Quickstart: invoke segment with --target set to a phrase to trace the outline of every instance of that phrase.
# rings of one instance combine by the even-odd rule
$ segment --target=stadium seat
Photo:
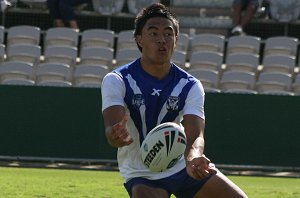
[[[284,55],[297,56],[298,44],[298,39],[293,37],[278,36],[274,36],[266,39],[265,44],[263,55],[265,56],[268,55]]]
[[[123,30],[122,32],[121,30],[117,36],[117,50],[132,48],[137,48],[137,44],[136,44],[133,33],[133,30]]]
[[[94,64],[105,65],[109,67],[112,67],[112,62],[114,54],[114,52],[112,48],[104,47],[97,47],[91,46],[93,47],[85,47],[81,49],[80,54],[80,63],[83,64]]]
[[[179,51],[175,50],[172,56],[171,61],[177,65],[178,66],[185,70],[186,68],[185,63],[186,65],[186,52],[182,51]]]
[[[116,58],[116,67],[118,67],[120,66],[128,63],[135,60],[136,59],[141,56],[141,52],[136,48],[131,48],[133,49],[121,49],[117,51]]]
[[[24,62],[16,61],[5,61],[7,62],[3,62],[0,66],[0,76],[1,82],[8,79],[25,79],[34,80],[34,69],[32,64]]]
[[[259,65],[259,56],[254,54],[246,53],[231,53],[233,54],[228,54],[228,55],[225,62],[226,65],[225,70],[236,71],[248,71],[256,73]]]
[[[189,41],[190,39],[188,34],[184,33],[179,33],[178,38],[178,40],[176,44],[176,50],[186,52],[188,52],[189,45]]]
[[[290,74],[279,72],[261,72],[259,76],[257,81],[256,82],[255,89],[260,93],[268,92],[273,91],[271,92],[278,91],[291,91],[292,81],[292,75]]]
[[[36,69],[36,82],[39,83],[46,81],[66,81],[70,82],[72,77],[71,75],[72,70],[69,65],[65,64],[57,63],[42,63],[38,65]]]
[[[45,49],[44,58],[44,62],[49,63],[62,63],[67,64],[72,67],[76,64],[77,54],[77,48],[69,46],[50,46]]]
[[[268,72],[275,71],[289,73],[293,74],[295,69],[296,61],[294,56],[284,55],[268,55],[263,57],[263,61],[262,66],[263,64],[262,71],[265,72],[263,71]]]
[[[187,71],[196,78],[200,80],[205,90],[212,89],[218,89],[219,85],[219,72],[215,70],[197,69],[194,69]]]
[[[18,26],[13,26],[7,29],[7,44],[5,45],[9,46],[15,44],[28,44],[39,45],[40,43],[40,37],[41,31],[39,27],[32,26],[26,25],[16,25]]]
[[[105,29],[89,29],[82,32],[81,41],[81,48],[88,47],[105,47],[112,48],[114,47],[114,43],[115,35],[114,31]]]
[[[254,72],[242,71],[225,71],[222,76],[220,80],[220,88],[222,91],[235,90],[253,90],[255,85],[256,79],[255,73]]]
[[[103,77],[110,71],[108,67],[103,65],[102,66],[98,65],[88,64],[81,64],[77,66],[76,66],[73,77],[74,86],[85,87],[90,87],[88,86],[96,87],[100,87]]]
[[[15,44],[7,47],[7,60],[12,61],[22,61],[27,62],[33,64],[33,66],[37,65],[40,61],[41,53],[41,48],[39,45],[29,44]]]
[[[223,54],[218,52],[214,52],[212,51],[210,52],[198,51],[196,52],[192,52],[189,62],[190,64],[189,69],[207,69],[220,71],[223,63]]]
[[[257,55],[260,53],[261,42],[261,38],[256,36],[246,35],[242,35],[244,36],[232,36],[228,38],[227,47],[227,55],[234,53],[249,53]]]
[[[54,27],[46,30],[45,34],[44,43],[44,48],[46,48],[52,46],[65,46],[78,47],[78,43],[79,35],[78,31],[74,29],[66,27]]]
[[[222,35],[211,33],[205,33],[201,34],[197,34],[193,37],[191,37],[191,50],[192,52],[201,51],[212,51],[222,53],[224,53],[225,39],[226,38]]]

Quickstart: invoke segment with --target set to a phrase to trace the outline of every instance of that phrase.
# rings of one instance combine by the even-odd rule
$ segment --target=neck
[[[169,63],[161,63],[163,64],[152,62],[148,62],[141,58],[141,66],[143,69],[145,71],[152,76],[158,79],[162,79],[169,74],[170,68],[171,68],[171,64]]]

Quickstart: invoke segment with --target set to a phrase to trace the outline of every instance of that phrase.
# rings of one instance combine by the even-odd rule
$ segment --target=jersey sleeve
[[[125,106],[124,100],[125,92],[125,86],[122,77],[115,73],[108,73],[104,78],[102,82],[101,88],[102,100],[102,111],[111,106],[118,105]]]
[[[205,95],[203,87],[200,81],[197,81],[190,90],[186,99],[185,105],[183,109],[183,115],[190,114],[196,115],[202,118],[203,119],[205,119],[204,107],[204,103]]]

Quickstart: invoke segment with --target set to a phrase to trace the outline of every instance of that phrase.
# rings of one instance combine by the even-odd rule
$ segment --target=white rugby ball
[[[167,122],[159,125],[152,129],[147,135],[142,143],[140,150],[141,150],[141,154],[143,163],[153,172],[161,172],[166,170],[174,166],[177,162],[183,155],[185,151],[186,145],[186,136],[184,131],[182,127],[175,123],[171,122]]]

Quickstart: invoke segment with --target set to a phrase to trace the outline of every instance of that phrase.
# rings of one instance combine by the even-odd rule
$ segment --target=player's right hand
[[[198,157],[186,162],[186,166],[188,174],[195,179],[202,179],[212,174],[216,174],[217,172],[217,170],[214,164],[203,154],[202,156]]]
[[[130,144],[133,142],[133,138],[130,135],[127,128],[127,123],[130,115],[126,114],[125,115],[121,121],[110,127],[110,130],[108,134],[110,144],[115,147],[122,147]]]

